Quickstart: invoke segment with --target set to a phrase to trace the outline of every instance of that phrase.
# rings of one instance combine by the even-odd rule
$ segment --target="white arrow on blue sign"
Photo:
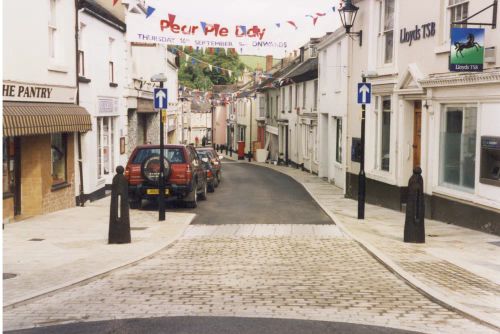
[[[370,104],[371,102],[371,96],[372,88],[370,83],[358,83],[358,96],[357,100],[358,104]]]
[[[166,88],[155,88],[154,91],[154,108],[157,109],[167,109],[168,107],[168,89]]]

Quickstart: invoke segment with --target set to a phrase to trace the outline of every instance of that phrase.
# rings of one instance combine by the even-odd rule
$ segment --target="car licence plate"
[[[159,195],[159,189],[147,189],[147,192],[145,192],[149,195]],[[169,195],[169,189],[165,189],[165,194],[168,195]]]

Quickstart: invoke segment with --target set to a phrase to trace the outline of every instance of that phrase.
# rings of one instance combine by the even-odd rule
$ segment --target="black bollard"
[[[252,152],[250,151],[248,151],[248,162],[251,162],[252,156]]]
[[[228,145],[225,146],[225,151],[227,152],[225,152],[227,156],[228,154]]]
[[[422,171],[420,167],[415,167],[413,172],[414,174],[410,179],[408,185],[408,196],[406,210],[406,215],[404,231],[404,242],[411,243],[425,243],[425,211],[424,194],[423,179],[421,175]]]
[[[120,244],[131,243],[131,238],[128,193],[128,182],[123,174],[125,169],[121,166],[116,167],[117,175],[113,177],[112,185],[110,215],[109,225],[108,244]]]
[[[233,150],[231,146],[230,148],[230,154],[231,158],[233,154]]]

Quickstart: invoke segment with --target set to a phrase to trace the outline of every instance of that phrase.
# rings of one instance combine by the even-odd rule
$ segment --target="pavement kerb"
[[[355,241],[380,263],[390,271],[404,281],[410,286],[431,300],[448,309],[454,311],[480,323],[496,330],[500,330],[500,320],[487,315],[470,308],[458,302],[452,298],[436,290],[417,279],[392,260],[381,251],[364,239],[354,234],[342,223],[342,219],[336,215],[323,205],[320,202],[314,194],[301,182],[285,172],[271,167],[264,163],[251,162],[251,164],[268,168],[275,171],[279,172],[292,178],[301,185],[307,192],[317,203],[321,208],[334,222],[343,232]]]
[[[145,255],[142,255],[117,266],[111,266],[103,270],[100,270],[94,274],[86,275],[81,277],[48,289],[42,290],[34,294],[25,296],[4,306],[3,304],[3,310],[9,310],[25,304],[71,288],[84,285],[90,282],[104,277],[113,273],[113,272],[128,268],[133,266],[139,262],[152,258],[159,252],[172,247],[183,234],[187,228],[192,222],[197,215],[193,215],[188,223],[175,234],[167,243],[160,246],[149,252]]]

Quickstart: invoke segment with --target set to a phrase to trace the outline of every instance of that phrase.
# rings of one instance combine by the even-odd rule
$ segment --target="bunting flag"
[[[119,0],[113,0],[113,6],[115,6],[118,1]]]
[[[297,30],[298,28],[294,21],[287,21],[287,23],[289,23],[291,25]]]
[[[316,13],[317,16],[321,17],[326,16],[326,13]]]
[[[281,24],[280,23],[276,23],[276,25],[279,29],[281,26]]]
[[[334,5],[332,8],[333,13],[334,12],[336,11],[336,7]]]
[[[156,9],[150,6],[148,6],[146,12],[146,18],[148,18],[152,15],[155,10]]]

